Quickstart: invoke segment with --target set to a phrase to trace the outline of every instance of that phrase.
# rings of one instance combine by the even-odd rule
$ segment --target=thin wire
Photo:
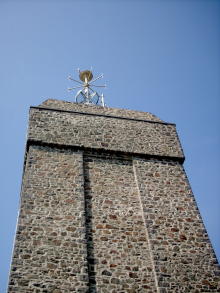
[[[91,86],[98,87],[106,87],[106,85],[93,85]]]
[[[78,83],[82,85],[83,85],[83,83],[76,80],[71,77],[69,77],[67,78]]]
[[[97,80],[101,78],[103,78],[103,74],[99,76],[90,82],[90,84],[91,84]]]
[[[76,86],[78,87],[68,88],[68,90],[78,89],[76,88],[82,88],[82,86]]]

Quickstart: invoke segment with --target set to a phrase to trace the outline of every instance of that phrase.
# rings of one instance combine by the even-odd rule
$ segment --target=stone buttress
[[[8,290],[9,293],[40,293],[99,292],[106,293],[165,292],[220,292],[218,264],[199,212],[183,167],[184,156],[179,141],[174,124],[164,122],[150,113],[78,104],[55,100],[48,100],[37,107],[31,107],[26,154],[22,186],[19,216]]]

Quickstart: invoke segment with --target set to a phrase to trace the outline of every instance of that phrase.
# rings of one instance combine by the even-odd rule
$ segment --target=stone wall
[[[83,174],[82,153],[53,148],[35,146],[31,146],[28,152],[25,171],[23,181],[21,201],[19,219],[17,229],[17,233],[12,265],[11,277],[9,285],[9,292],[23,293],[30,292],[86,292],[88,283],[87,266],[87,254],[85,236],[84,197],[84,183]]]
[[[56,144],[104,150],[108,150],[141,154],[145,154],[159,156],[177,157],[183,160],[184,156],[173,124],[157,123],[150,121],[138,121],[127,119],[122,119],[115,117],[106,116],[86,115],[81,113],[52,111],[48,109],[32,108],[30,112],[30,119],[28,137],[32,140]]]
[[[179,163],[166,160],[142,159],[134,158],[134,164],[143,208],[146,227],[149,235],[160,292],[220,292],[220,273],[218,264],[199,212],[187,178],[183,166]]]
[[[71,102],[62,101],[60,100],[49,99],[45,101],[38,107],[45,108],[56,109],[60,110],[76,112],[81,112],[83,113],[110,116],[114,116],[115,117],[135,119],[152,121],[159,122],[163,122],[163,121],[154,115],[148,112],[137,111],[125,109],[114,108],[90,105],[73,103]]]
[[[133,170],[132,161],[118,158],[93,157],[87,156],[84,163],[85,173],[85,191],[87,218],[88,243],[89,267],[89,275],[92,292],[114,293],[123,292],[157,292],[153,266],[147,233],[144,223],[143,213],[137,186]]]
[[[220,271],[188,181],[182,165],[184,158],[174,125],[162,122],[152,114],[125,110],[82,105],[52,100],[48,100],[42,106],[31,108],[26,157],[22,186],[20,210],[8,293],[67,293],[71,292],[104,293],[134,293],[138,292],[159,293],[220,292],[219,277]],[[151,120],[145,121],[145,116]]]

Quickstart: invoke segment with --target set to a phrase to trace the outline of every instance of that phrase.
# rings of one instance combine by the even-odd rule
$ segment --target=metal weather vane
[[[87,70],[81,71],[78,68],[79,77],[81,81],[75,80],[70,76],[67,78],[81,85],[73,87],[72,88],[68,88],[69,91],[80,88],[75,97],[76,102],[78,103],[82,103],[91,105],[93,104],[100,105],[104,107],[105,106],[104,99],[104,95],[102,94],[96,93],[98,92],[93,89],[93,87],[102,88],[106,87],[106,85],[95,85],[94,82],[102,78],[103,78],[103,74],[102,74],[97,77],[93,79],[93,75],[91,70]]]

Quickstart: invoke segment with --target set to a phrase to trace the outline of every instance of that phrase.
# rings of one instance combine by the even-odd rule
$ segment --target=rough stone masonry
[[[66,293],[73,292],[120,293],[153,292],[157,293],[180,292],[220,292],[220,272],[216,258],[209,240],[183,167],[184,157],[174,124],[166,123],[149,113],[79,104],[55,100],[48,100],[37,107],[31,107],[20,204],[20,210],[8,289],[8,293]]]

